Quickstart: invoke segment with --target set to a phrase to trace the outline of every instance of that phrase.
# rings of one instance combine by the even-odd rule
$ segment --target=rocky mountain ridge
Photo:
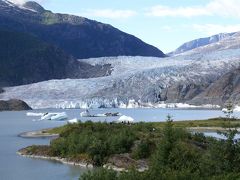
[[[232,32],[234,33],[222,33],[218,34],[208,37],[196,39],[185,43],[178,48],[174,51],[169,53],[168,55],[173,56],[173,55],[177,55],[200,47],[204,47],[204,46],[213,44],[223,40],[227,38],[230,38],[236,34],[236,32]]]
[[[4,29],[20,32],[29,33],[37,37],[42,40],[54,45],[62,49],[67,53],[79,59],[94,57],[117,56],[123,55],[130,56],[146,56],[165,57],[164,53],[155,47],[145,43],[132,35],[123,32],[107,24],[105,24],[82,17],[65,14],[54,13],[45,9],[35,2],[28,2],[20,6],[14,4],[6,0],[0,0],[0,28],[6,28]]]

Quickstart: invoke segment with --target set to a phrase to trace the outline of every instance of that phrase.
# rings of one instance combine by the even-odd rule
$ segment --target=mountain
[[[106,75],[110,73],[110,65],[97,66],[93,66],[89,64],[83,62],[79,62],[70,56],[60,49],[56,47],[46,43],[33,36],[28,34],[8,31],[0,29],[0,72],[0,87],[26,84],[53,79],[78,78],[85,78],[102,76]]]
[[[87,19],[87,18],[64,14],[53,13],[45,9],[35,2],[28,2],[22,5],[17,5],[6,0],[0,0],[0,27],[9,30],[33,34],[40,39],[61,48],[67,53],[72,55],[76,58],[80,59],[93,57],[114,56],[126,55],[127,56],[144,56],[165,57],[164,53],[155,47],[145,43],[139,39],[129,34],[123,32],[115,28],[110,25]]]
[[[222,33],[208,37],[197,39],[187,42],[182,45],[174,51],[168,54],[169,55],[171,56],[180,54],[191,50],[197,48],[211,44],[216,43],[220,41],[230,37],[236,34],[235,32],[233,33]]]
[[[222,104],[223,102],[230,101],[235,104],[239,103],[240,101],[240,69],[238,68],[236,69],[231,71],[227,73],[222,76],[216,81],[210,85],[207,89],[193,99],[192,102],[199,102],[200,98],[203,103]]]

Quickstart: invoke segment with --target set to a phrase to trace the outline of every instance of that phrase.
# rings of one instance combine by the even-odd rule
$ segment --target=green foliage
[[[135,141],[144,134],[150,133],[152,129],[151,125],[134,124],[134,125],[115,124],[101,123],[95,123],[88,121],[89,122],[67,125],[65,127],[57,131],[61,132],[59,138],[51,141],[51,145],[50,145],[52,152],[55,156],[68,157],[74,157],[80,154],[88,154],[91,159],[93,164],[97,166],[101,166],[107,160],[109,156],[114,154],[129,153],[131,152],[131,149]],[[147,156],[146,152],[142,152],[143,156]]]
[[[203,133],[195,133],[192,135],[192,139],[197,142],[204,143],[207,141],[206,135],[205,137]]]
[[[223,174],[224,171],[226,173],[224,174],[234,173],[238,173],[240,168],[240,142],[236,140],[234,140],[234,138],[237,132],[236,130],[230,130],[226,133],[224,133],[226,140],[215,140],[211,141],[209,146],[208,153],[204,154],[203,169],[203,173],[208,174],[219,175]]]
[[[45,24],[49,25],[59,23],[61,22],[57,14],[54,14],[49,11],[45,11],[42,15],[43,19],[42,17],[42,23]]]
[[[97,177],[98,179],[131,180],[136,180],[134,179],[143,180],[147,179],[150,180],[192,180],[190,179],[198,180],[236,180],[240,178],[239,168],[240,170],[240,142],[234,139],[237,132],[236,130],[230,130],[224,134],[227,139],[220,140],[212,138],[206,138],[202,133],[190,134],[183,129],[175,128],[171,119],[169,116],[162,131],[162,136],[156,136],[160,139],[154,141],[157,145],[154,151],[149,150],[147,144],[149,143],[144,139],[139,140],[132,153],[136,158],[145,156],[143,154],[148,151],[151,155],[150,165],[149,170],[142,172],[132,169],[127,172],[115,173],[111,170],[101,169],[97,172],[93,171],[83,175],[84,179],[95,179],[92,177]]]
[[[133,150],[132,155],[134,158],[135,159],[143,159],[148,158],[151,154],[152,148],[153,150],[154,143],[152,142],[148,139],[143,139],[145,140],[141,140],[136,146]]]
[[[103,168],[101,168],[94,171],[95,172],[89,171],[81,176],[80,179],[81,180],[116,180],[117,178],[117,174],[116,172],[112,170],[108,170]]]
[[[173,122],[173,127],[176,128],[181,128],[204,127],[229,127],[230,124],[230,127],[240,127],[240,123],[239,119],[231,118],[230,119],[223,117],[225,118],[215,118],[206,120],[182,121],[177,121]],[[154,127],[158,128],[156,129],[161,129],[165,127],[166,122],[155,122],[157,123],[152,123]]]

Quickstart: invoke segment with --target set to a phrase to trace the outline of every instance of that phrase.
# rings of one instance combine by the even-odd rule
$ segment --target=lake
[[[22,138],[17,136],[21,133],[28,131],[39,130],[45,128],[49,128],[63,125],[67,122],[41,121],[33,121],[38,119],[35,117],[26,117],[26,111],[21,112],[0,112],[0,140],[1,144],[0,149],[0,179],[7,180],[33,180],[31,179],[38,180],[48,179],[55,180],[66,180],[77,179],[86,169],[69,165],[65,165],[57,162],[51,161],[34,159],[22,157],[16,154],[17,151],[22,148],[33,144],[40,145],[49,144],[49,138]],[[93,114],[109,112],[119,112],[125,115],[133,117],[137,121],[164,121],[169,113],[175,120],[181,120],[204,119],[223,116],[222,112],[218,110],[190,110],[168,109],[97,109],[95,110],[90,110]],[[58,109],[50,109],[46,110],[35,110],[30,112],[67,112],[69,119],[76,118],[80,118],[80,110],[76,109],[70,109],[66,110]],[[92,118],[93,121],[110,121],[115,120],[118,118]],[[90,120],[90,118],[81,118],[83,121]],[[236,113],[235,116],[240,117],[240,113]]]

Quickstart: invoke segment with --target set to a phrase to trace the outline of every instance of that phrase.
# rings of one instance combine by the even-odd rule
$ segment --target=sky
[[[206,37],[212,35],[220,33],[240,31],[240,0],[36,0],[46,9],[48,9],[54,12],[72,14],[85,17],[105,23],[110,24],[119,29],[135,36],[150,44],[155,46],[166,53],[174,50],[185,42],[202,37]],[[11,0],[20,3],[21,3],[25,0]]]

